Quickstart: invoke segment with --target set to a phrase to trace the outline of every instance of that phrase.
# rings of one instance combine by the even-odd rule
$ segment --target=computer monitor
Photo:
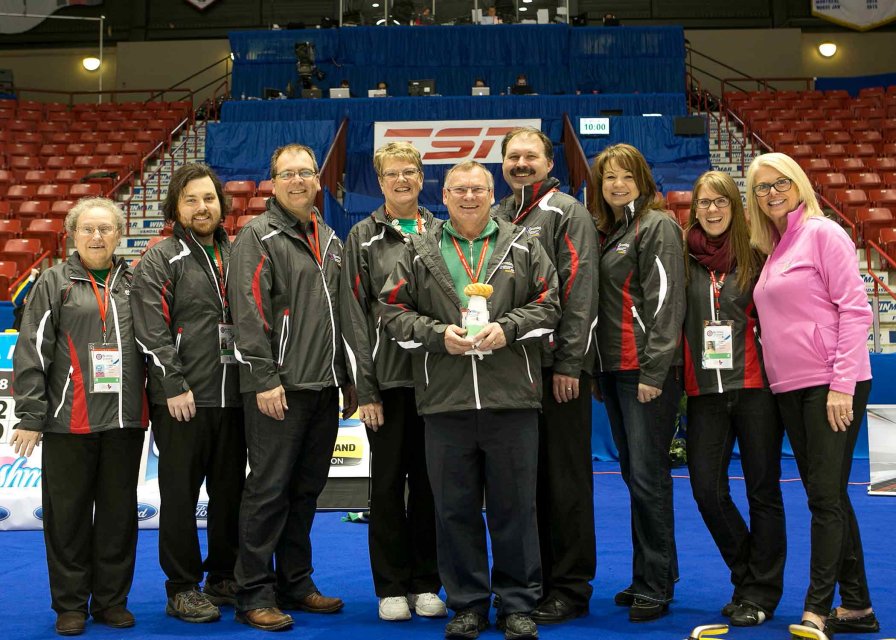
[[[534,93],[533,88],[529,85],[513,85],[510,92],[514,95],[526,95]]]
[[[431,79],[425,79],[423,80],[412,80],[408,82],[408,96],[424,96],[435,95],[435,80]]]
[[[472,87],[472,96],[486,96],[490,95],[490,87]]]
[[[281,91],[276,88],[266,87],[263,91],[263,95],[264,99],[277,99],[281,97]]]
[[[496,17],[494,16],[489,16],[485,15],[480,18],[480,25],[492,25],[497,24]]]
[[[350,98],[350,88],[329,88],[329,98]]]
[[[599,113],[603,117],[611,117],[622,116],[624,113],[622,109],[601,109]]]
[[[387,97],[387,89],[369,89],[368,92],[368,97],[370,98]]]
[[[318,88],[314,88],[310,89],[302,89],[301,93],[301,97],[304,98],[314,99],[318,99],[322,97],[322,91]]]

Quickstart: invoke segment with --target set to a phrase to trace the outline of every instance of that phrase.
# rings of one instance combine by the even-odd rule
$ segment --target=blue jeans
[[[731,573],[735,601],[746,600],[760,606],[766,613],[773,613],[781,599],[786,552],[786,528],[780,481],[780,466],[783,429],[775,399],[768,389],[742,389],[688,397],[688,464],[693,494],[705,523]],[[731,497],[728,478],[728,470],[735,439],[739,446],[749,508],[749,527]]]
[[[646,404],[637,400],[639,371],[602,372],[599,381],[613,436],[619,455],[621,473],[630,493],[633,560],[632,590],[635,595],[654,602],[665,603],[671,601],[678,576],[677,554],[674,536],[673,495],[669,449],[675,429],[675,420],[682,389],[679,368],[673,367],[669,371],[659,397]]]

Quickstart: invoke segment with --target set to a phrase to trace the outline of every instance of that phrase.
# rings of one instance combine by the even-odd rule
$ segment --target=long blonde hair
[[[756,172],[763,167],[770,167],[792,181],[792,187],[797,189],[800,202],[805,203],[804,220],[810,217],[824,215],[816,197],[808,177],[801,167],[788,155],[781,153],[769,153],[758,156],[752,161],[746,175],[747,207],[749,214],[751,242],[756,249],[768,256],[772,252],[777,242],[778,233],[775,225],[759,206],[759,199],[753,191],[756,184]]]
[[[701,175],[694,184],[692,190],[692,198],[687,231],[698,225],[696,204],[702,188],[706,187],[725,197],[730,201],[731,217],[728,239],[731,255],[736,259],[738,276],[737,283],[741,291],[747,291],[761,268],[763,260],[759,253],[750,244],[750,233],[739,190],[733,179],[728,175],[719,171],[708,171]],[[689,277],[688,267],[689,260],[685,259],[686,271]],[[685,253],[688,253],[687,243],[685,243]]]

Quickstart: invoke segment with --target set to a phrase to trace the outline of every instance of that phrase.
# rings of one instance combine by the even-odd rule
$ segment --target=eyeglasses
[[[280,172],[275,175],[276,178],[285,181],[291,180],[297,176],[305,180],[310,179],[316,176],[318,172],[308,169],[303,169],[298,171],[288,170]]]
[[[466,196],[467,192],[471,192],[475,196],[481,196],[491,191],[491,189],[486,187],[476,186],[467,187],[465,186],[456,186],[452,187],[445,187],[445,190],[457,197],[462,197]]]
[[[409,181],[415,179],[420,174],[420,170],[416,168],[410,168],[399,171],[388,171],[381,174],[381,177],[386,181],[396,181],[399,177],[403,177],[404,179]]]
[[[769,194],[772,187],[774,188],[776,192],[782,193],[791,190],[793,180],[789,178],[781,178],[772,183],[774,184],[762,183],[756,184],[753,188],[753,193],[759,197],[763,197]]]
[[[112,235],[116,230],[115,226],[107,225],[103,225],[98,227],[88,226],[79,227],[75,230],[81,235],[91,237],[98,232],[103,238]]]
[[[715,205],[717,209],[722,209],[728,207],[730,204],[730,199],[724,196],[713,199],[698,199],[695,204],[697,209],[708,209],[712,203]]]

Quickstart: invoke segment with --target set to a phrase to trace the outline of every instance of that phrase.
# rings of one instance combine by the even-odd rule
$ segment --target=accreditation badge
[[[234,325],[225,323],[219,323],[218,328],[218,338],[220,354],[220,362],[223,364],[237,364],[235,353]]]
[[[91,368],[89,379],[89,393],[117,393],[121,392],[122,376],[122,355],[116,343],[92,343],[88,345]]]
[[[732,321],[704,321],[703,336],[702,365],[703,369],[733,369],[733,342]]]

